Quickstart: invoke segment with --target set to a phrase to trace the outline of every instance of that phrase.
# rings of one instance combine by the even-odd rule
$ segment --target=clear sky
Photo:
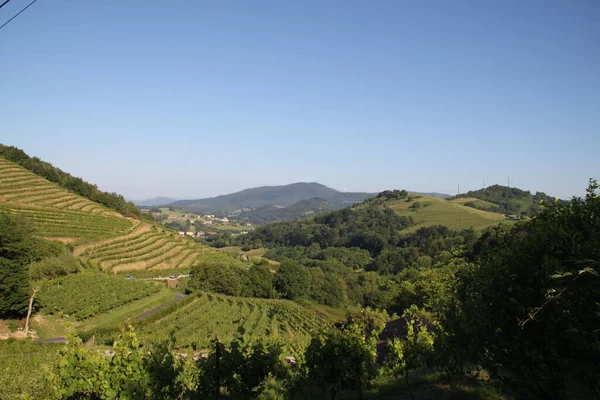
[[[268,1],[40,0],[0,31],[0,142],[14,145],[102,188],[136,199],[160,195],[198,199],[261,185],[316,181],[341,190],[377,191],[389,188],[454,193],[460,180],[461,192],[494,183],[505,184],[509,175],[513,186],[563,197],[583,194],[589,177],[600,178],[600,0],[433,1]],[[0,10],[0,25],[28,4],[30,0],[13,0]]]

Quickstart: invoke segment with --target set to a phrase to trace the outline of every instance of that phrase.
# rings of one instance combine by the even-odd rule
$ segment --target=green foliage
[[[234,397],[248,398],[254,397],[262,391],[262,384],[268,377],[282,379],[286,374],[286,369],[281,360],[283,350],[281,346],[261,340],[250,342],[245,342],[243,334],[244,332],[242,328],[239,335],[234,338],[227,349],[217,338],[212,341],[211,350],[207,357],[199,360],[198,365],[202,373],[200,380],[199,393],[202,398],[208,398],[219,397],[223,391]]]
[[[382,332],[386,324],[391,318],[385,310],[372,309],[368,307],[366,308],[362,308],[357,311],[350,312],[348,315],[348,319],[349,323],[355,324],[363,329],[363,332],[366,337],[376,337],[381,332]]]
[[[25,316],[28,306],[28,301],[30,294],[30,280],[27,265],[31,262],[41,259],[42,255],[40,242],[33,237],[27,221],[19,217],[15,217],[5,213],[0,213],[0,318]]]
[[[144,214],[132,203],[125,200],[122,196],[115,193],[107,193],[99,190],[97,186],[84,181],[80,178],[74,177],[49,163],[43,161],[36,157],[29,157],[24,151],[12,146],[7,146],[0,144],[0,156],[20,165],[34,173],[70,191],[115,210],[123,215],[141,219],[147,219],[152,220],[152,216],[148,214]]]
[[[91,398],[106,399],[123,398],[127,399],[146,398],[155,398],[149,389],[153,387],[161,387],[160,383],[150,382],[150,376],[157,378],[156,371],[151,376],[147,370],[148,356],[144,351],[135,334],[131,330],[122,334],[114,344],[111,356],[103,354],[95,350],[82,346],[80,340],[73,336],[69,338],[71,344],[61,350],[61,357],[55,370],[50,373],[48,379],[52,394],[52,398],[58,399],[71,398]],[[162,366],[154,360],[153,369]]]
[[[431,359],[434,351],[434,340],[435,336],[426,323],[417,317],[419,310],[412,306],[404,315],[406,322],[406,333],[405,337],[396,337],[387,342],[387,349],[388,353],[385,360],[384,365],[385,372],[397,378],[404,374],[407,385],[411,391],[409,380],[409,371],[425,367]]]
[[[333,307],[340,307],[345,303],[346,297],[343,280],[333,273],[324,273],[322,269],[318,268],[310,268],[309,271],[311,279],[310,284],[310,298],[321,304],[327,305]]]
[[[193,290],[199,290],[212,292],[235,296],[239,296],[243,289],[244,279],[242,277],[245,271],[238,267],[223,265],[219,265],[203,263],[192,267],[190,273],[190,278],[186,288]]]
[[[310,298],[323,304],[342,304],[348,301],[364,306],[386,308],[392,305],[398,290],[397,285],[402,280],[391,277],[377,276],[396,274],[411,266],[425,270],[440,263],[447,262],[453,258],[452,249],[460,247],[463,253],[469,253],[478,237],[473,230],[454,231],[442,226],[432,226],[419,229],[413,233],[399,237],[395,247],[386,248],[373,260],[367,251],[359,248],[331,247],[321,249],[319,243],[313,243],[309,246],[281,247],[269,250],[265,256],[282,262],[291,259],[310,268],[312,279]],[[329,274],[328,283],[322,283],[323,274]],[[377,273],[362,272],[356,273],[361,269],[366,269]],[[335,297],[329,297],[329,293],[337,293]],[[311,270],[319,268],[323,273]],[[336,287],[339,281],[340,288]],[[343,293],[342,298],[338,296]]]
[[[377,376],[376,359],[377,354],[376,347],[376,337],[379,332],[374,332],[370,335],[365,335],[365,328],[357,323],[351,323],[340,329],[335,328],[314,337],[307,349],[305,355],[308,384],[317,386],[330,393],[331,398],[335,399],[338,392],[345,389],[357,389],[361,396],[367,384]]]
[[[80,262],[74,258],[72,254],[68,249],[63,247],[58,255],[52,256],[30,264],[29,268],[31,279],[38,280],[45,278],[54,278],[72,273],[80,272],[83,268]]]
[[[474,191],[470,191],[456,196],[453,198],[475,198],[496,204],[498,207],[492,211],[500,212],[505,214],[528,215],[534,215],[540,211],[540,202],[550,206],[556,200],[542,192],[537,192],[533,195],[528,191],[524,191],[517,188],[512,188],[499,185],[493,185],[486,188]],[[475,202],[464,203],[468,206],[488,211],[489,207],[485,203],[481,205]],[[561,201],[562,204],[566,203]]]
[[[310,275],[306,267],[302,266],[291,261],[286,260],[280,264],[275,277],[274,284],[277,291],[286,299],[295,299],[308,296],[311,280]]]
[[[558,398],[590,398],[600,396],[600,377],[595,359],[600,358],[600,320],[599,316],[600,282],[598,271],[600,240],[600,200],[597,181],[591,181],[585,199],[575,198],[568,204],[556,204],[544,209],[533,219],[507,230],[496,230],[483,237],[478,249],[478,265],[463,283],[464,312],[462,328],[457,334],[469,338],[468,348],[486,365],[501,365],[507,379],[516,381],[515,387],[527,395]]]
[[[379,254],[385,247],[397,243],[400,237],[399,231],[411,225],[409,218],[398,216],[393,210],[370,203],[366,203],[360,207],[348,208],[320,215],[308,220],[283,223],[275,223],[260,227],[246,235],[237,238],[238,245],[245,246],[254,244],[258,241],[268,247],[295,246],[309,246],[316,242],[321,248],[332,247],[357,247],[368,251],[373,255]]]
[[[244,285],[244,289],[243,291],[246,296],[262,298],[274,298],[276,294],[274,287],[274,275],[266,265],[257,265],[253,264],[247,271],[247,279]]]
[[[133,323],[142,338],[152,341],[161,341],[173,330],[178,346],[194,346],[199,349],[210,345],[210,337],[216,335],[223,341],[231,341],[237,336],[240,325],[244,330],[245,339],[252,340],[263,338],[286,343],[292,352],[297,353],[303,349],[311,333],[322,326],[324,322],[312,311],[294,302],[283,300],[243,298],[206,293],[190,294],[186,299],[176,302],[146,318]]]
[[[44,308],[44,312],[72,315],[79,321],[112,309],[132,301],[148,296],[161,290],[161,286],[148,282],[131,280],[100,273],[82,273],[74,275],[69,275],[55,279],[42,282],[37,296],[40,306]]]
[[[200,290],[234,296],[241,296],[265,298],[276,298],[276,293],[274,287],[274,275],[267,266],[261,265],[251,264],[250,267],[224,264],[210,264],[205,262],[198,265],[193,266],[190,271],[190,278],[187,283],[186,287],[188,291]]]
[[[0,340],[0,398],[8,400],[15,399],[50,399],[49,386],[46,381],[46,374],[59,359],[59,355],[55,344],[43,344],[30,341],[8,339],[10,340]]]

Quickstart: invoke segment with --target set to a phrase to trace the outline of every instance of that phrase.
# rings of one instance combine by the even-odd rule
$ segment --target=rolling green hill
[[[495,212],[485,211],[466,206],[459,200],[451,201],[434,197],[414,195],[409,198],[413,200],[406,199],[394,200],[385,205],[392,209],[402,216],[411,217],[416,224],[404,230],[403,232],[413,232],[422,227],[437,225],[443,225],[456,230],[471,228],[478,230],[482,230],[487,227],[501,222],[506,223],[510,223],[504,215]]]
[[[494,185],[483,189],[472,191],[453,197],[454,200],[463,199],[472,199],[463,204],[478,209],[495,211],[506,214],[529,216],[537,213],[540,209],[539,203],[542,201],[547,204],[553,204],[556,199],[542,192],[537,192],[534,194],[528,191],[499,185]]]

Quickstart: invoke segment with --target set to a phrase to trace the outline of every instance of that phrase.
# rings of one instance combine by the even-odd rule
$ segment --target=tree
[[[345,294],[339,277],[331,273],[325,273],[319,268],[310,268],[309,272],[311,276],[310,293],[311,298],[319,303],[334,307],[338,307],[342,305],[345,299]]]
[[[239,296],[242,292],[242,288],[244,281],[243,270],[239,267],[227,265],[219,265],[203,263],[197,266],[192,267],[190,273],[190,279],[188,285],[188,289],[209,291],[234,296]]]
[[[287,260],[280,263],[274,282],[276,290],[285,298],[290,299],[296,299],[302,297],[308,296],[310,287],[310,274],[306,268],[289,260]]]
[[[600,371],[596,363],[600,356],[600,320],[599,316],[600,286],[598,267],[600,260],[600,207],[599,185],[591,179],[585,199],[573,198],[569,204],[558,203],[544,209],[534,218],[507,230],[490,231],[478,247],[478,265],[465,280],[461,295],[467,323],[457,335],[467,336],[469,349],[485,365],[501,365],[525,396],[536,396],[544,398],[592,398],[600,396]]]
[[[6,213],[0,213],[0,317],[23,317],[27,311],[30,293],[30,280],[27,266],[31,262],[39,259],[39,253],[36,248],[36,241],[33,237],[25,220]]]
[[[274,282],[274,275],[266,265],[252,265],[249,269],[247,275],[247,283],[245,289],[249,296],[263,298],[271,298],[275,297]]]

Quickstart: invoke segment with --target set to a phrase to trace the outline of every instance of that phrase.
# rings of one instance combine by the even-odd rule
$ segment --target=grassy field
[[[499,209],[498,205],[487,201],[475,198],[457,198],[459,199],[449,200],[450,203],[463,205],[467,203],[471,203],[475,205],[475,208],[482,210],[488,211],[495,212]]]
[[[405,216],[412,216],[417,225],[404,230],[403,232],[413,232],[422,227],[440,224],[448,227],[452,229],[462,229],[473,228],[479,231],[484,229],[489,226],[499,223],[511,223],[502,214],[474,209],[475,208],[465,206],[461,203],[451,202],[443,199],[426,196],[412,196],[413,201],[400,200],[389,203],[388,206],[394,210],[400,215]],[[422,206],[419,208],[415,208],[414,204],[418,202]]]
[[[162,340],[173,330],[178,346],[193,346],[204,349],[209,343],[212,335],[217,335],[222,341],[228,341],[235,335],[239,327],[243,327],[246,337],[251,338],[263,337],[281,341],[287,344],[292,351],[305,345],[309,339],[311,331],[323,325],[324,321],[309,309],[291,301],[232,297],[208,293],[202,293],[175,303],[171,309],[167,309],[135,324],[141,337],[148,340]]]

